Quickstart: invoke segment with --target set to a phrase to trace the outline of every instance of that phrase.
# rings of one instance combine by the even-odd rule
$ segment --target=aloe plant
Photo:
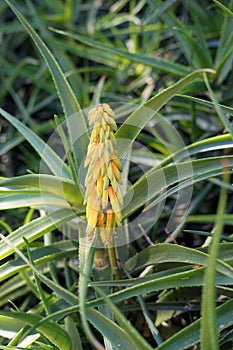
[[[64,30],[52,29],[53,33],[66,37],[75,48],[76,40],[84,45],[95,49],[99,55],[102,50],[123,59],[152,67],[181,78],[139,104],[111,103],[115,116],[115,122],[110,118],[110,132],[120,124],[111,140],[115,143],[110,156],[117,159],[110,169],[116,173],[114,179],[108,174],[107,181],[111,188],[106,199],[103,192],[99,193],[100,178],[96,192],[88,187],[89,180],[94,181],[96,168],[89,168],[85,184],[86,168],[96,154],[96,149],[92,152],[88,143],[97,137],[95,128],[91,131],[87,121],[88,110],[90,119],[94,112],[82,107],[80,95],[76,95],[74,85],[63,72],[65,62],[61,63],[51,44],[51,50],[45,40],[35,30],[20,10],[9,0],[4,0],[22,25],[41,55],[51,74],[64,115],[64,121],[56,115],[52,136],[46,141],[24,123],[4,109],[0,109],[1,117],[18,130],[20,137],[27,141],[41,160],[40,172],[0,178],[1,198],[0,209],[5,210],[23,208],[33,208],[38,214],[36,218],[31,218],[14,230],[5,225],[11,232],[5,238],[1,233],[0,256],[3,263],[0,269],[1,290],[0,294],[1,306],[5,308],[12,299],[11,310],[1,310],[0,322],[3,347],[16,348],[34,348],[84,349],[88,340],[88,348],[105,349],[184,349],[198,343],[205,349],[211,336],[213,349],[217,349],[225,334],[231,336],[232,319],[229,311],[232,300],[216,306],[216,291],[228,296],[232,294],[232,242],[221,242],[224,225],[233,223],[231,214],[226,214],[227,202],[227,190],[231,190],[229,176],[232,172],[233,156],[219,152],[231,148],[233,131],[226,113],[233,115],[232,108],[219,104],[211,87],[212,77],[216,75],[219,80],[223,79],[225,72],[220,70],[228,60],[230,53],[226,53],[225,61],[216,58],[215,70],[204,66],[212,64],[209,51],[202,41],[197,45],[187,32],[182,34],[177,30],[176,38],[181,44],[186,58],[191,62],[189,47],[196,49],[193,62],[196,69],[134,53],[128,53],[121,48],[115,48],[83,35]],[[211,181],[218,176],[222,176],[217,214],[212,220],[210,215],[204,218],[214,223],[213,234],[214,238],[209,250],[205,247],[197,249],[170,244],[178,238],[202,194],[198,195],[196,204],[191,197],[191,189],[203,181]],[[160,113],[163,108],[175,101],[174,97],[208,108],[214,108],[218,117],[218,124],[228,132],[224,135],[213,135],[197,140],[186,147],[175,128]],[[161,323],[170,320],[165,311],[167,307],[182,313],[196,305],[188,302],[197,296],[203,286],[202,316],[165,340]],[[29,312],[14,305],[17,295],[21,297],[30,292],[38,300]],[[211,101],[183,94],[185,89],[199,82],[210,95]],[[167,228],[168,237],[156,246],[151,240],[153,236],[150,232],[156,228],[158,218]],[[140,310],[150,334],[148,338],[127,320],[127,315],[138,315]],[[166,12],[160,1],[155,1],[169,27],[177,22],[170,11]],[[133,255],[129,252],[132,242],[142,243],[143,239],[151,244]],[[95,198],[103,200],[96,214],[85,203],[90,206]],[[176,291],[187,291],[187,299],[182,299],[182,305],[176,302]],[[151,151],[139,150],[139,141],[145,142],[149,136]],[[58,228],[62,233],[62,238],[54,244],[53,234]],[[173,205],[166,215],[165,200],[171,200]],[[142,173],[133,174],[135,163],[141,165]],[[61,156],[53,145],[54,139],[61,145]],[[157,303],[148,302],[145,295],[157,297]],[[95,226],[100,227],[102,242],[95,233]],[[160,306],[155,322],[150,315]],[[59,282],[60,270],[64,276],[65,286]],[[105,213],[107,199],[113,211]],[[101,255],[101,266],[97,265],[96,252]],[[119,188],[120,176],[121,169],[123,186]],[[113,225],[109,223],[110,214],[115,220]],[[99,213],[107,216],[102,223]],[[204,50],[199,58],[200,45]],[[209,191],[208,187],[203,190],[203,195]],[[101,104],[97,110],[109,105]],[[112,197],[117,200],[117,207]],[[94,101],[99,99],[96,94]]]

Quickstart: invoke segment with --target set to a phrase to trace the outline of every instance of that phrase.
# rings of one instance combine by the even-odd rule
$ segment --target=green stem
[[[119,269],[117,260],[115,247],[112,245],[112,241],[111,240],[108,244],[108,251],[109,259],[112,270],[112,272],[114,279],[120,280],[121,279]]]
[[[217,324],[216,311],[216,263],[219,251],[219,243],[221,239],[222,233],[224,226],[224,218],[223,216],[226,208],[227,200],[227,189],[223,186],[221,189],[218,206],[215,226],[213,230],[213,240],[211,245],[209,248],[209,256],[204,277],[204,281],[202,301],[202,308],[201,331],[201,349],[219,350],[219,345]],[[229,183],[229,174],[225,173],[223,176],[224,183]]]
[[[89,340],[97,350],[105,350],[102,344],[97,340],[92,332],[89,324],[87,319],[86,308],[88,284],[90,277],[90,272],[92,269],[94,257],[95,247],[95,238],[89,241],[85,237],[80,237],[79,242],[79,255],[80,265],[79,288],[79,298],[80,314],[82,325],[87,337]]]

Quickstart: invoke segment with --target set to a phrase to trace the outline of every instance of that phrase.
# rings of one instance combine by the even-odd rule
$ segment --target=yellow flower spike
[[[89,207],[93,208],[94,210],[99,211],[101,206],[100,200],[98,197],[97,199],[96,186],[93,191],[89,196],[87,199],[87,203]]]
[[[92,132],[90,140],[92,142],[96,142],[98,141],[99,131],[100,127],[95,127]]]
[[[106,134],[106,138],[108,141],[110,133],[110,129],[109,125],[106,125],[105,136]]]
[[[123,207],[123,197],[121,189],[118,187],[118,191],[116,191],[116,196],[121,207],[122,205]]]
[[[119,187],[118,183],[114,177],[111,181],[111,186],[112,186],[115,193],[117,194],[118,190],[118,185]]]
[[[108,204],[108,189],[105,190],[104,188],[102,195],[102,209],[105,210],[107,208]]]
[[[93,108],[89,111],[88,116],[89,124],[91,125],[95,122],[97,114],[96,109],[97,108]]]
[[[84,166],[89,168],[85,180],[85,184],[86,188],[84,200],[86,204],[87,234],[88,238],[92,238],[96,227],[99,227],[101,238],[104,244],[108,243],[113,235],[116,224],[121,225],[121,208],[123,203],[121,189],[120,185],[121,181],[121,174],[122,166],[117,154],[117,146],[114,133],[116,129],[116,124],[114,120],[114,113],[108,104],[102,104],[90,110],[88,115],[89,125],[93,125],[90,141],[87,151],[87,157]]]
[[[103,127],[101,124],[99,134],[99,140],[102,144],[105,140],[105,132]]]
[[[107,174],[109,178],[110,181],[112,181],[113,177],[113,173],[111,165],[110,164],[107,168]]]
[[[92,153],[93,153],[97,144],[95,143],[97,142],[91,142],[88,146],[88,151],[87,152],[89,157]]]
[[[90,169],[92,173],[93,181],[97,181],[97,179],[99,175],[101,172],[101,167],[102,165],[100,160],[99,159],[93,164],[92,162]]]
[[[102,197],[103,187],[104,182],[102,177],[100,173],[97,180],[96,193],[97,191],[97,197],[100,198]]]
[[[109,186],[108,191],[108,193],[111,205],[113,210],[115,214],[120,213],[121,213],[121,207],[119,202],[116,196],[116,194],[112,187],[113,186]]]
[[[117,182],[121,183],[121,175],[119,170],[115,163],[112,161],[110,163],[112,170],[112,171],[117,181]]]
[[[122,171],[122,165],[119,159],[120,158],[114,157],[111,158],[111,159],[115,164],[119,170],[120,171]]]
[[[111,229],[115,228],[115,225],[114,214],[112,210],[107,210],[107,214],[106,217],[107,215],[106,223],[106,227],[107,229]]]
[[[102,125],[105,135],[105,139],[106,139],[107,125],[105,121]]]
[[[107,169],[105,164],[103,164],[101,168],[101,176],[104,177],[107,173]]]
[[[110,127],[109,138],[109,139],[114,140],[113,142],[115,143],[115,137],[113,132]]]
[[[110,158],[108,150],[105,148],[104,149],[103,156],[104,162],[108,167],[108,164],[110,160]]]
[[[100,157],[99,159],[99,154],[98,150],[99,146],[96,146],[95,150],[96,151],[89,155],[91,165],[94,166],[95,164],[99,164],[100,163],[99,161]]]
[[[87,187],[87,191],[85,193],[84,200],[84,204],[86,204],[88,199],[93,192],[96,192],[96,183],[91,180],[93,179],[91,179],[88,184]]]
[[[107,141],[106,143],[106,147],[109,154],[114,154],[114,150],[113,145],[111,141]]]
[[[101,228],[105,227],[105,214],[101,212],[98,217],[97,224],[97,226]]]
[[[88,205],[87,204],[87,209],[86,214],[88,223],[87,228],[87,232],[88,238],[92,238],[92,236],[94,233],[96,227],[99,211],[93,208]]]
[[[120,226],[122,221],[122,217],[121,212],[115,212],[115,218],[116,226]]]
[[[109,115],[114,118],[115,116],[114,112],[113,111],[107,103],[103,103],[102,106],[105,112]]]
[[[111,117],[107,116],[106,117],[106,122],[110,127],[111,130],[116,130],[117,128],[117,126],[115,122]]]
[[[103,190],[107,190],[109,185],[109,179],[107,175],[106,174],[103,178]]]
[[[105,230],[102,230],[100,231],[101,239],[104,244],[108,244],[111,239],[112,239],[115,227],[115,216],[112,210],[107,210],[106,217],[106,223]]]
[[[98,146],[98,152],[99,158],[101,158],[103,154],[104,150],[104,143],[100,143]]]

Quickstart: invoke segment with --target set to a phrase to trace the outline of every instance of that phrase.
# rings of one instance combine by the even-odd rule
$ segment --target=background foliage
[[[128,136],[139,141],[150,151],[153,157],[133,149],[127,177],[134,185],[136,196],[124,213],[129,222],[145,203],[143,192],[145,182],[135,162],[148,169],[154,186],[153,199],[158,194],[157,169],[153,161],[154,157],[160,160],[167,184],[165,209],[148,234],[133,243],[118,249],[118,255],[122,263],[121,281],[113,281],[107,262],[105,269],[94,266],[91,277],[92,284],[86,304],[87,318],[95,335],[107,349],[207,349],[232,349],[232,219],[233,198],[230,174],[233,166],[232,147],[232,98],[233,22],[232,17],[233,1],[167,1],[153,0],[104,2],[100,1],[11,1],[5,0],[0,3],[1,24],[0,87],[1,115],[0,124],[1,188],[0,197],[2,241],[0,245],[1,268],[0,273],[1,288],[0,347],[16,349],[94,349],[85,334],[80,319],[77,288],[79,275],[77,251],[79,242],[70,235],[64,235],[56,228],[84,213],[81,190],[76,171],[85,152],[89,136],[86,132],[66,164],[49,148],[43,153],[47,141],[57,125],[77,111],[102,102],[122,102],[118,112],[136,118],[140,108],[132,113],[127,104],[142,105],[158,112],[177,129],[188,149],[192,161],[193,179],[185,171],[185,159],[180,158],[180,164],[173,165],[174,155],[158,138],[153,128],[155,117],[151,114],[137,132],[125,124],[119,128],[117,137]],[[164,229],[172,212],[178,191],[193,182],[195,187],[187,214],[172,235]],[[41,204],[41,188],[46,194],[46,200],[60,208],[49,215],[37,209]],[[50,170],[50,175],[39,178],[41,155]],[[75,211],[69,210],[60,190],[61,180],[66,199],[75,206]],[[79,119],[80,129],[86,131],[85,117]],[[215,74],[206,74],[200,70],[206,68],[215,70]],[[70,130],[68,146],[76,136]],[[180,168],[183,177],[178,180],[176,169]],[[130,197],[130,189],[126,189],[125,198]]]

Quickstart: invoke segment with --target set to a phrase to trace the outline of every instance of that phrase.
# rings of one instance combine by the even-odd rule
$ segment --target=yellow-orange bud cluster
[[[117,153],[117,148],[114,133],[116,129],[116,124],[114,120],[114,113],[107,103],[99,105],[95,108],[91,109],[88,115],[89,125],[93,125],[90,141],[84,166],[88,168],[85,180],[85,185],[86,189],[85,193],[84,204],[86,204],[87,234],[88,238],[92,238],[96,227],[99,227],[101,238],[104,243],[108,243],[111,239],[113,235],[115,226],[120,225],[121,221],[121,210],[123,202],[122,194],[120,185],[121,181],[121,174],[122,166]]]

